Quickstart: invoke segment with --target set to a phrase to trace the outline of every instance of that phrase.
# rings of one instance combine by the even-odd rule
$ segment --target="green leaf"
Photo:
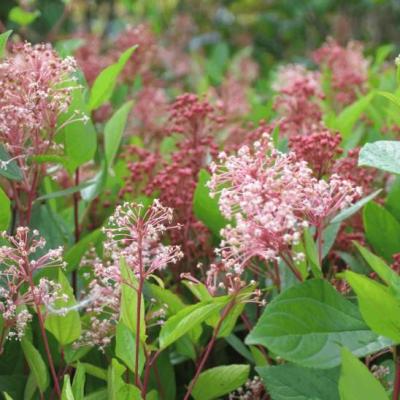
[[[133,372],[135,372],[135,360],[136,350],[135,337],[131,331],[120,321],[117,326],[116,331],[116,338],[115,355]],[[142,371],[145,363],[145,357],[142,344],[140,345],[139,356],[139,368],[138,366],[139,375]]]
[[[0,186],[0,231],[3,231],[8,229],[11,219],[10,201],[6,194],[5,193]]]
[[[60,127],[64,126],[61,130],[64,134],[64,141],[65,153],[69,160],[69,168],[70,172],[74,171],[79,166],[92,160],[96,151],[97,145],[97,133],[91,120],[83,121],[81,116],[75,114],[77,110],[83,114],[88,115],[89,111],[84,98],[84,94],[82,90],[77,88],[72,91],[72,100],[67,112],[60,117],[58,123]]]
[[[130,330],[136,336],[137,322],[137,295],[138,281],[134,274],[129,268],[125,260],[121,257],[120,262],[120,269],[123,282],[121,286],[121,320]],[[141,298],[140,331],[139,333],[141,341],[144,343],[146,340],[145,312],[143,295],[142,294]]]
[[[216,237],[219,237],[220,231],[228,222],[222,215],[219,210],[218,201],[218,197],[212,198],[210,197],[209,190],[206,185],[210,178],[209,173],[205,170],[202,169],[199,173],[199,179],[195,190],[193,202],[193,210],[196,217],[206,225]]]
[[[71,272],[78,267],[82,257],[90,248],[90,247],[95,245],[102,239],[104,235],[100,229],[98,229],[93,231],[87,235],[77,243],[73,246],[65,253],[64,258],[68,265],[67,272]]]
[[[137,47],[138,46],[133,46],[122,53],[122,54],[117,62],[107,67],[103,70],[100,73],[93,84],[90,94],[89,101],[89,109],[92,111],[99,107],[103,104],[110,99],[116,84],[118,76],[122,71],[126,63],[129,59]]]
[[[370,330],[362,318],[356,305],[347,300],[336,291],[330,284],[323,280],[314,279],[292,287],[279,295],[267,306],[263,314],[246,339],[246,344],[258,344],[262,345],[283,358],[306,367],[321,368],[331,368],[337,366],[340,362],[340,346],[346,346],[361,357],[379,350],[388,345],[389,341],[380,338]]]
[[[64,380],[61,397],[61,400],[75,400],[74,397],[71,386],[70,379],[69,375],[64,375]]]
[[[391,213],[381,206],[374,202],[370,202],[364,207],[363,214],[363,220],[365,232],[367,240],[372,246],[377,254],[385,258],[386,261],[391,262],[393,254],[400,252],[400,238],[399,234],[400,230],[400,224]]]
[[[132,107],[133,103],[132,101],[128,101],[117,110],[106,124],[104,130],[104,136],[105,156],[109,167],[112,166],[120,144],[128,118],[129,113]]]
[[[395,218],[399,221],[400,221],[400,177],[397,177],[391,186],[385,202],[385,208],[392,213]]]
[[[4,148],[4,146],[0,144],[0,175],[6,177],[7,179],[19,181],[22,180],[23,176],[22,173],[15,160],[11,161],[11,157]]]
[[[400,278],[396,272],[391,268],[379,257],[375,255],[366,248],[362,246],[358,243],[354,242],[355,245],[365,260],[369,265],[378,275],[384,282],[390,286],[392,285],[397,288],[400,287]]]
[[[397,343],[400,343],[400,320],[399,316],[400,308],[400,300],[390,293],[389,289],[383,285],[363,275],[357,274],[351,271],[344,271],[343,275],[357,295],[360,310],[363,317],[372,330],[378,334],[388,337]]]
[[[25,336],[21,341],[21,346],[27,362],[31,371],[35,378],[36,383],[41,393],[45,392],[49,384],[49,377],[47,367],[40,354]]]
[[[377,94],[384,97],[389,100],[394,104],[400,107],[400,100],[397,96],[392,93],[384,91],[378,91]]]
[[[0,59],[3,57],[5,52],[8,39],[12,32],[12,30],[9,30],[1,34],[0,35]]]
[[[168,315],[173,315],[181,310],[186,307],[186,304],[181,300],[179,296],[172,292],[172,291],[153,284],[148,284],[147,287],[149,287],[151,291],[152,296],[161,302],[168,305],[167,312]]]
[[[302,367],[290,364],[284,364],[284,365],[260,367],[256,369],[268,388],[268,392],[273,400],[287,400],[291,399],[300,400],[339,400],[338,384],[339,374],[339,368],[322,370]]]
[[[108,400],[142,400],[141,394],[139,389],[132,385],[126,384],[122,378],[126,368],[119,364],[116,359],[112,359],[111,365],[109,366],[108,373],[108,380],[107,378],[108,386]]]
[[[86,363],[82,362],[84,363],[80,363],[84,368],[86,373],[101,380],[106,381],[107,381],[107,371],[102,368],[99,367],[91,364],[90,363]]]
[[[360,119],[361,115],[366,109],[369,105],[371,101],[374,96],[374,93],[370,93],[367,95],[362,97],[350,105],[345,108],[337,117],[334,122],[333,128],[339,131],[344,139],[346,139],[350,137],[353,131],[353,128],[356,122]]]
[[[72,389],[73,395],[75,400],[84,400],[85,377],[85,368],[82,364],[78,362],[77,364],[75,373],[72,385]]]
[[[24,400],[30,400],[33,398],[37,388],[35,377],[32,371],[29,374],[24,390]]]
[[[221,310],[226,304],[227,299],[225,302],[200,303],[193,305],[187,307],[168,319],[161,329],[159,337],[160,344],[160,348],[164,349],[194,328]]]
[[[363,146],[359,155],[358,166],[367,166],[372,167],[388,172],[396,174],[400,174],[400,141],[384,141],[377,141],[372,143],[368,143]]]
[[[250,367],[249,365],[242,365],[238,364],[234,365],[221,366],[209,369],[201,373],[193,389],[192,395],[195,400],[211,400],[219,398],[224,395],[233,391],[243,385],[247,380],[249,375]]]
[[[48,200],[61,197],[66,197],[78,192],[92,184],[91,182],[84,182],[76,186],[70,187],[64,190],[53,192],[39,197],[34,201],[37,202],[41,202],[45,200]]]
[[[41,14],[39,10],[34,10],[36,11],[30,12],[25,10],[20,7],[16,6],[11,9],[8,16],[8,19],[13,22],[22,26],[26,26],[29,25],[37,19]]]
[[[68,344],[73,342],[79,338],[81,333],[81,324],[79,312],[74,308],[77,304],[71,287],[67,279],[60,269],[58,272],[58,282],[61,286],[62,293],[68,295],[68,299],[67,303],[62,300],[57,300],[46,319],[45,325],[47,330],[50,331],[60,344],[63,347]],[[69,311],[64,311],[69,309]]]
[[[369,371],[367,367],[354,356],[351,352],[344,348],[341,351],[342,365],[339,383],[340,400],[390,400],[385,391],[385,390],[379,382]]]
[[[356,213],[363,207],[378,195],[382,190],[383,189],[380,189],[363,198],[348,208],[347,208],[343,210],[332,219],[331,224],[339,223],[347,219]]]

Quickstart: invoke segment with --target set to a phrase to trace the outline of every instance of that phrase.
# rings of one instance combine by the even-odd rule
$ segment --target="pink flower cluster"
[[[143,205],[134,203],[125,203],[117,207],[115,213],[110,217],[108,225],[103,230],[107,238],[104,243],[105,257],[107,261],[103,261],[95,255],[83,261],[84,264],[91,265],[93,270],[93,278],[89,284],[89,292],[86,299],[87,304],[86,311],[89,317],[90,327],[84,331],[80,344],[87,344],[96,345],[103,349],[109,344],[114,333],[120,314],[120,307],[121,285],[124,281],[121,275],[120,264],[122,257],[126,262],[128,267],[138,279],[148,279],[150,275],[163,270],[170,264],[177,263],[183,256],[179,246],[164,245],[161,241],[166,232],[179,229],[180,225],[172,225],[172,209],[162,206],[158,200],[154,200],[153,204],[146,210]]]
[[[289,65],[280,68],[276,82],[272,88],[279,93],[274,102],[274,108],[277,112],[280,118],[280,131],[284,136],[301,135],[306,135],[315,130],[321,129],[322,125],[322,110],[317,100],[323,98],[323,94],[320,84],[320,75],[316,72],[309,71],[304,67],[300,65]]]
[[[2,95],[0,99],[0,141],[5,144],[8,151],[15,158],[28,156],[34,154],[45,154],[52,145],[59,115],[67,111],[71,98],[71,92],[74,88],[71,73],[75,71],[75,62],[72,58],[60,59],[48,44],[32,45],[28,43],[13,45],[9,56],[0,65],[0,85],[2,89]]]
[[[18,227],[15,236],[11,236],[4,232],[0,236],[9,243],[0,247],[0,263],[2,267],[0,274],[0,311],[4,321],[4,328],[7,333],[5,337],[20,339],[23,335],[27,324],[32,318],[29,307],[50,306],[57,300],[69,300],[66,296],[62,294],[60,285],[46,278],[40,278],[38,283],[34,283],[34,275],[39,269],[54,267],[62,267],[66,264],[62,261],[62,248],[51,250],[35,258],[35,254],[39,251],[43,252],[46,243],[44,238],[40,237],[38,231],[33,231],[31,235],[28,227]]]
[[[335,99],[339,104],[344,105],[349,104],[355,100],[358,92],[364,92],[368,77],[368,62],[363,55],[363,48],[360,43],[353,41],[349,42],[346,47],[340,46],[335,40],[331,38],[319,49],[314,52],[313,57],[315,61],[320,67],[329,69],[331,73],[331,86],[334,93]]]
[[[361,189],[350,182],[336,175],[332,175],[328,181],[316,179],[305,161],[299,161],[294,153],[283,154],[275,149],[268,135],[254,144],[254,149],[245,146],[240,149],[237,155],[228,156],[222,152],[219,157],[220,163],[212,165],[213,174],[209,186],[213,194],[220,194],[219,204],[222,215],[234,222],[220,231],[223,238],[218,254],[223,258],[226,269],[240,275],[250,260],[255,257],[274,262],[281,258],[295,262],[305,255],[294,252],[293,248],[301,238],[303,229],[309,226],[323,227],[340,211],[352,204],[360,195]]]
[[[320,178],[326,174],[330,173],[337,157],[343,153],[343,151],[339,146],[341,142],[341,137],[339,133],[333,134],[328,129],[322,129],[306,135],[294,135],[289,138],[289,148],[296,153],[297,157],[307,162],[310,168],[315,172],[316,176]]]

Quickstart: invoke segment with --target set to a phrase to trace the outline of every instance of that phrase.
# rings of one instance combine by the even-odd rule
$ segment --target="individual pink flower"
[[[358,92],[365,92],[368,76],[368,62],[363,55],[363,48],[360,43],[353,41],[349,42],[346,47],[342,47],[333,39],[330,37],[324,45],[313,53],[313,57],[315,61],[320,67],[329,69],[331,73],[331,85],[336,101],[343,106],[348,105],[356,99]]]

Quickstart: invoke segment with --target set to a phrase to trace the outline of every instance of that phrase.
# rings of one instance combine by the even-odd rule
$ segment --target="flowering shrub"
[[[120,28],[118,33],[103,36],[80,32],[51,44],[30,44],[9,31],[0,35],[0,344],[0,391],[6,399],[88,399],[197,400],[232,399],[399,400],[400,392],[400,279],[399,134],[398,68],[384,49],[366,57],[361,44],[353,42],[343,46],[331,38],[312,54],[308,63],[280,65],[267,75],[248,48],[234,50],[221,42],[195,54],[195,21],[182,15],[161,36],[149,22]]]

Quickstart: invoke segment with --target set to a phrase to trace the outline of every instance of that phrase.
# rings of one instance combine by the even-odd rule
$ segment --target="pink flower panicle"
[[[363,48],[360,43],[353,41],[349,42],[346,47],[340,46],[334,39],[330,38],[322,47],[314,52],[313,57],[316,63],[324,68],[328,68],[331,72],[331,85],[334,92],[335,98],[338,103],[343,106],[349,104],[355,100],[358,92],[365,92],[368,75],[368,62],[363,55]]]
[[[222,152],[219,157],[219,164],[212,164],[212,177],[209,184],[212,194],[220,194],[219,203],[220,211],[228,219],[234,222],[221,230],[222,241],[217,253],[222,259],[226,269],[238,275],[242,273],[245,267],[254,256],[269,262],[277,262],[282,257],[292,257],[295,262],[302,259],[305,255],[293,253],[293,247],[301,240],[303,229],[311,225],[324,226],[339,212],[350,205],[359,196],[360,190],[350,182],[334,174],[328,181],[316,179],[306,162],[298,159],[294,153],[283,154],[275,149],[268,134],[259,141],[254,143],[253,149],[247,146],[242,147],[236,155],[228,156]]]
[[[330,172],[337,157],[342,154],[343,150],[339,146],[341,142],[341,137],[339,133],[333,134],[327,129],[323,129],[311,133],[308,135],[294,135],[289,138],[289,148],[294,151],[299,159],[305,160],[319,179]]]
[[[301,135],[306,135],[311,131],[321,128],[322,124],[322,111],[318,102],[323,96],[322,90],[320,84],[320,77],[317,72],[307,71],[302,65],[288,65],[280,69],[278,75],[276,83],[273,87],[278,93],[274,103],[274,108],[277,112],[280,119],[280,131],[284,136]]]
[[[111,253],[113,259],[124,257],[128,265],[138,277],[147,277],[157,271],[165,269],[168,264],[177,262],[183,255],[179,246],[162,245],[161,240],[161,236],[166,232],[170,230],[179,229],[179,225],[171,225],[173,214],[172,208],[163,207],[157,199],[153,203],[146,212],[143,205],[132,203],[133,204],[125,203],[117,207],[114,215],[110,217],[108,226],[103,230],[107,237],[105,244],[105,249]]]
[[[53,267],[62,267],[66,265],[62,258],[62,248],[53,249],[34,259],[35,253],[43,250],[46,244],[45,239],[39,236],[39,232],[34,230],[31,235],[28,227],[18,227],[15,236],[8,235],[5,231],[0,236],[9,243],[0,247],[0,263],[2,267],[0,274],[0,311],[4,320],[4,327],[7,331],[7,337],[20,339],[24,333],[26,326],[33,317],[28,307],[39,306],[44,306],[50,309],[57,300],[68,301],[68,296],[62,294],[60,285],[46,278],[40,278],[38,283],[34,283],[34,274],[40,269]]]
[[[59,58],[49,44],[32,45],[28,42],[13,46],[8,57],[0,65],[0,84],[2,88],[2,95],[0,99],[0,141],[6,144],[6,148],[13,157],[23,156],[35,154],[44,154],[52,144],[53,138],[56,132],[56,127],[58,116],[67,111],[71,100],[71,92],[75,87],[71,74],[76,70],[76,63],[72,58],[68,57],[64,59]]]

